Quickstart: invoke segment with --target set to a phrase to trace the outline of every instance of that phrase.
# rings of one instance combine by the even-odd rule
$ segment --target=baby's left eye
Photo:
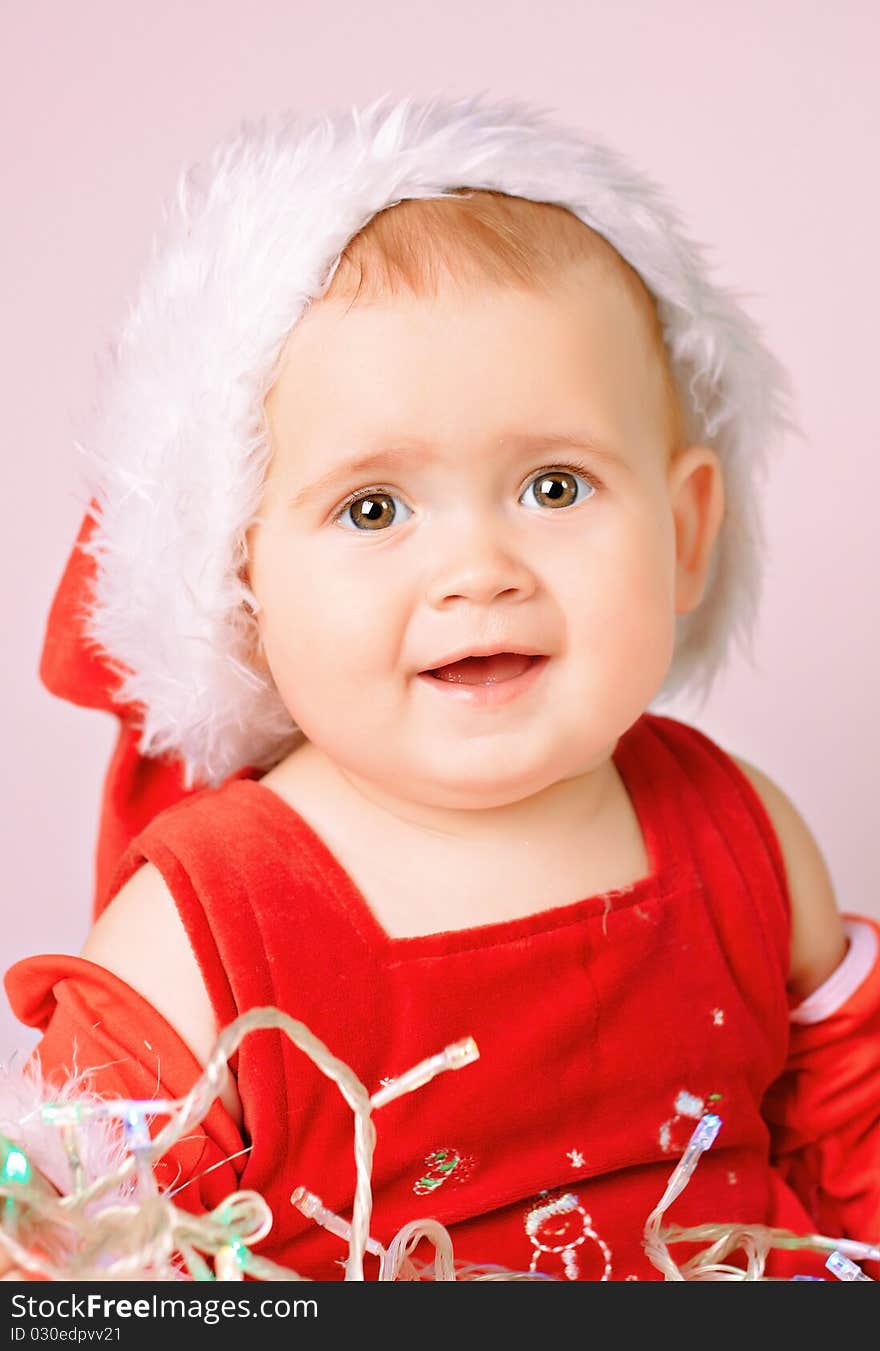
[[[571,468],[560,467],[543,470],[531,480],[519,500],[526,506],[548,507],[553,509],[569,507],[592,496],[596,491],[595,485]],[[533,494],[531,502],[527,501],[529,494]]]

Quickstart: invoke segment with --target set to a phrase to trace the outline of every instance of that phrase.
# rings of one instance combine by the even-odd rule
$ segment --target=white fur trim
[[[59,1128],[42,1120],[41,1109],[46,1103],[58,1104],[78,1101],[84,1104],[93,1104],[101,1100],[87,1089],[88,1072],[74,1071],[61,1081],[44,1082],[37,1061],[31,1058],[19,1069],[12,1064],[0,1065],[0,1132],[24,1151],[33,1165],[48,1178],[59,1193],[66,1195],[72,1191],[73,1183],[68,1157]],[[85,1181],[90,1182],[116,1171],[129,1155],[118,1122],[99,1118],[89,1120],[77,1129],[77,1147]],[[121,1194],[126,1194],[131,1184],[125,1184]]]
[[[109,354],[101,406],[79,447],[95,466],[84,496],[98,500],[98,522],[89,546],[98,568],[95,602],[86,617],[86,632],[125,677],[118,698],[143,706],[141,753],[182,757],[186,783],[216,784],[247,763],[268,768],[297,741],[296,729],[272,682],[247,664],[254,623],[242,602],[257,603],[237,574],[245,559],[245,534],[256,513],[269,452],[262,407],[287,336],[313,298],[321,297],[349,240],[380,210],[402,199],[440,197],[457,187],[483,188],[562,205],[607,239],[640,274],[655,297],[692,441],[712,445],[723,459],[728,509],[705,597],[696,611],[679,619],[675,658],[662,697],[688,684],[706,694],[733,637],[747,645],[757,607],[761,532],[754,483],[782,430],[800,432],[789,411],[790,380],[732,294],[710,282],[701,246],[688,238],[660,187],[612,150],[546,118],[548,111],[514,101],[437,97],[422,103],[385,96],[368,107],[315,118],[286,114],[248,125],[214,152],[209,162],[183,171],[131,312]]]
[[[790,1022],[801,1025],[808,1025],[817,1023],[837,1012],[849,999],[869,975],[878,959],[878,938],[873,926],[863,921],[853,920],[844,920],[844,927],[849,943],[847,954],[832,974],[802,1002],[790,1011]]]

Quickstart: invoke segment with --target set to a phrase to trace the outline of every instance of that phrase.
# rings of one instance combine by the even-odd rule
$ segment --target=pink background
[[[486,93],[530,99],[617,146],[669,190],[693,237],[707,244],[715,281],[735,288],[794,377],[807,444],[792,441],[773,465],[767,489],[768,568],[754,663],[738,655],[703,709],[683,701],[665,710],[689,720],[772,775],[801,808],[829,862],[841,906],[880,917],[880,855],[870,844],[878,827],[873,775],[880,747],[874,703],[880,672],[877,595],[880,446],[876,415],[878,278],[876,247],[880,10],[866,0],[741,0],[735,7],[696,0],[482,0],[378,0],[317,5],[290,0],[213,3],[32,0],[6,9],[1,25],[0,135],[6,202],[0,221],[0,338],[5,408],[5,656],[2,671],[7,770],[3,777],[5,895],[0,966],[34,951],[78,951],[88,926],[98,799],[116,724],[109,716],[76,708],[49,696],[37,679],[43,625],[84,507],[74,429],[96,394],[94,359],[122,317],[177,172],[248,118],[279,107],[316,110],[370,100],[381,93]],[[13,1018],[0,1009],[0,1058],[34,1040]]]

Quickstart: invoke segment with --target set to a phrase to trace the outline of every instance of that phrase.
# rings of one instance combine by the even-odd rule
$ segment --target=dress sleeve
[[[46,1101],[80,1091],[105,1097],[142,1099],[184,1097],[201,1073],[200,1063],[172,1027],[143,997],[116,976],[90,961],[70,956],[44,955],[19,961],[6,972],[5,983],[10,1005],[20,1021],[44,1034],[19,1072],[5,1069],[0,1087],[0,1130],[12,1137],[63,1192],[67,1190],[63,1157],[54,1140],[54,1128],[43,1125],[33,1111],[22,1113],[21,1104],[33,1095],[34,1083]],[[215,1098],[204,1120],[158,1160],[155,1170],[160,1186],[174,1192],[175,1204],[195,1214],[213,1208],[238,1187],[244,1160],[245,1142],[235,1122],[220,1101]],[[151,1125],[154,1134],[168,1119],[157,1117]]]
[[[841,965],[821,987],[791,1011],[791,1037],[787,1065],[764,1099],[764,1114],[770,1128],[775,1164],[811,1213],[820,1232],[873,1244],[880,1243],[880,926],[874,921],[847,915],[844,920],[850,947]],[[880,1277],[880,1262],[864,1266],[875,1279]]]

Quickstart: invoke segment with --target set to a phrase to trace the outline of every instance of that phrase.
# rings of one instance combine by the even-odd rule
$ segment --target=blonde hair
[[[549,288],[570,268],[590,264],[618,283],[641,317],[649,344],[660,364],[667,403],[666,439],[671,452],[680,448],[685,437],[685,421],[654,296],[634,268],[603,237],[562,206],[520,198],[495,191],[458,188],[443,197],[401,201],[377,213],[348,243],[321,299],[358,305],[405,293],[435,297],[444,278],[464,288],[489,284],[535,291]]]

